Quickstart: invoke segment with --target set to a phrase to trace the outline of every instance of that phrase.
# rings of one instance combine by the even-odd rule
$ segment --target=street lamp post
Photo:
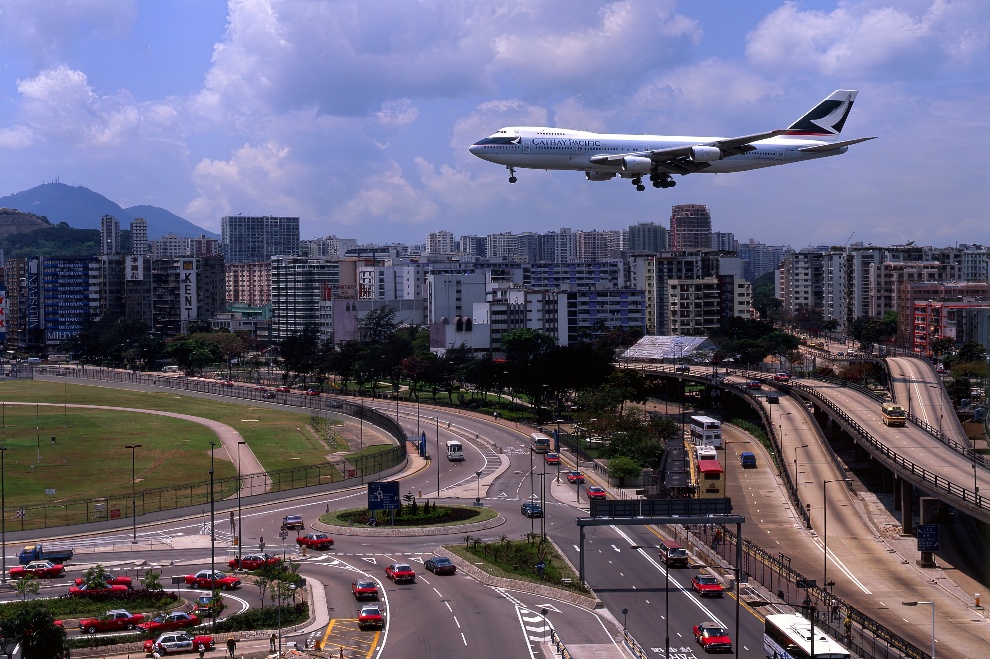
[[[238,566],[240,568],[242,553],[243,535],[242,523],[241,492],[243,485],[241,474],[240,457],[240,446],[246,444],[246,441],[240,440],[237,446],[237,468],[238,478],[237,499],[238,507],[237,538]]]
[[[2,560],[2,573],[0,573],[0,578],[5,585],[7,582],[6,558],[5,547],[5,499],[4,476],[4,456],[7,449],[5,446],[0,446],[0,560]]]
[[[932,609],[932,630],[931,634],[932,638],[931,655],[931,659],[935,659],[935,649],[936,651],[935,642],[936,644],[935,635],[935,605],[934,601],[907,601],[902,603],[902,605],[913,607],[920,605],[931,605]]]
[[[837,482],[849,484],[850,479],[834,479],[823,481],[823,500],[822,504],[823,516],[823,549],[824,553],[823,576],[823,587],[828,593],[829,585],[827,574],[828,557],[827,550],[827,513],[828,505],[826,495],[826,490],[827,484]],[[829,601],[829,606],[832,604]]]
[[[476,506],[481,506],[480,493],[480,479],[482,472],[480,470],[476,472],[477,485]]]
[[[531,445],[529,453],[530,453],[530,471],[531,491],[530,502],[533,503],[535,499],[534,472],[535,470],[533,462],[534,451]],[[530,539],[535,533],[535,521],[533,515],[530,515],[531,527]]]
[[[142,446],[141,444],[137,444],[133,445],[125,445],[125,448],[132,450],[132,544],[137,544],[136,533],[136,482],[135,461],[136,449]]]
[[[798,466],[796,454],[798,449],[804,448],[808,448],[807,444],[803,445],[797,446],[794,447],[794,481],[793,486],[796,492],[798,473],[797,468]]]
[[[440,413],[438,410],[437,415],[437,499],[441,498],[440,497]]]

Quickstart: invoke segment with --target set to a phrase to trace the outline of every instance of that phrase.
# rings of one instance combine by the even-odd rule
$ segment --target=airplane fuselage
[[[592,158],[653,151],[712,143],[724,138],[715,137],[603,134],[569,129],[522,127],[510,127],[503,129],[471,146],[470,151],[481,159],[509,167],[551,170],[571,170],[618,174],[626,177],[637,170],[627,170],[621,162],[593,163]],[[830,144],[828,142],[787,137],[773,137],[752,143],[750,152],[707,161],[707,166],[696,173],[726,173],[744,171],[844,154],[849,147],[840,147],[826,151],[800,152],[801,148]],[[664,168],[661,164],[660,171],[680,172]]]

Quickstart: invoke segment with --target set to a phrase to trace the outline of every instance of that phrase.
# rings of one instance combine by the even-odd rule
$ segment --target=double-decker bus
[[[692,416],[690,419],[690,432],[691,438],[695,446],[710,446],[717,449],[722,448],[722,442],[721,423],[719,420],[705,416]]]
[[[850,659],[850,653],[838,643],[825,634],[821,629],[816,627],[813,636],[811,622],[797,614],[773,614],[765,617],[764,649],[766,656],[778,659]]]
[[[723,498],[726,496],[725,491],[725,481],[723,468],[718,459],[698,459],[699,480],[698,487],[698,494],[699,498]]]
[[[881,416],[884,424],[888,426],[905,426],[907,418],[907,414],[902,406],[892,403],[883,403],[881,407]]]

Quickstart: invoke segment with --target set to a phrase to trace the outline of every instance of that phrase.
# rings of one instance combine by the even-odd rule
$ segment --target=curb
[[[495,528],[504,524],[506,520],[501,515],[486,521],[461,525],[407,528],[395,527],[369,527],[363,526],[345,527],[313,522],[311,528],[331,535],[352,536],[387,537],[407,537],[452,535],[475,532]]]

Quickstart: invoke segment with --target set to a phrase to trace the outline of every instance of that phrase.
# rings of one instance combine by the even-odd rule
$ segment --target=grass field
[[[130,494],[131,485],[131,450],[124,445],[142,444],[135,452],[135,467],[138,491],[207,480],[211,462],[209,441],[216,441],[216,435],[206,427],[190,421],[137,412],[74,409],[71,404],[98,405],[167,411],[207,418],[227,424],[238,431],[267,471],[325,463],[330,453],[343,447],[328,447],[309,426],[311,417],[305,414],[201,398],[181,396],[171,392],[139,392],[113,388],[38,381],[0,380],[0,428],[4,445],[4,477],[7,509],[44,502],[53,503],[63,499]],[[236,475],[236,453],[230,459],[220,447],[215,452],[215,476],[219,479]],[[5,404],[24,401],[33,405]],[[54,497],[44,491],[54,489]]]

